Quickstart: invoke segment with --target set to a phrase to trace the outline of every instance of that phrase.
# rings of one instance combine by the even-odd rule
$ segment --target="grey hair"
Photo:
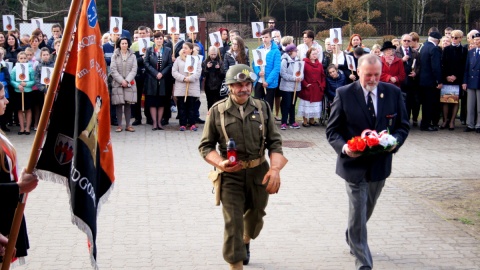
[[[365,62],[368,64],[373,65],[377,63],[378,63],[381,67],[382,63],[380,59],[377,55],[373,54],[365,54],[359,58],[358,61],[358,67],[361,67],[364,63]]]

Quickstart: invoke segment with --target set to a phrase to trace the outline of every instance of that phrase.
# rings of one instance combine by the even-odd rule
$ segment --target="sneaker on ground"
[[[296,122],[292,124],[289,126],[289,127],[293,129],[299,129],[300,127]]]
[[[286,130],[287,126],[286,124],[281,124],[280,129],[282,130]]]
[[[185,126],[181,126],[179,130],[181,131],[185,131],[186,129],[186,127]]]
[[[197,129],[196,125],[192,125],[190,128],[191,131],[197,131]]]

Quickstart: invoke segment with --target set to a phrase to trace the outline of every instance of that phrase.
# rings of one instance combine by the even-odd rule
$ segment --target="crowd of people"
[[[207,98],[207,109],[226,96],[225,74],[234,64],[245,64],[252,67],[258,78],[254,86],[254,96],[268,101],[281,130],[315,126],[325,122],[337,88],[359,80],[356,69],[348,60],[352,58],[356,66],[359,57],[367,53],[374,54],[381,58],[382,66],[381,81],[391,83],[401,88],[412,126],[420,126],[421,131],[435,131],[439,129],[454,130],[457,116],[460,110],[460,124],[466,125],[465,130],[480,132],[478,83],[477,51],[480,46],[480,38],[476,29],[466,35],[467,44],[463,45],[464,32],[446,27],[443,37],[437,28],[430,29],[428,39],[421,44],[419,35],[414,32],[404,34],[401,38],[367,47],[359,34],[351,35],[344,51],[328,37],[323,45],[315,40],[315,33],[310,30],[303,31],[303,43],[296,45],[292,36],[282,36],[279,30],[275,29],[275,21],[269,21],[268,26],[261,35],[262,44],[256,48],[248,48],[239,30],[220,28],[222,46],[205,48],[194,33],[182,41],[179,34],[164,35],[161,31],[154,32],[149,27],[141,26],[132,35],[124,29],[121,34],[103,34],[102,44],[109,75],[109,88],[112,99],[111,118],[116,132],[135,131],[133,126],[142,125],[143,114],[153,131],[162,130],[169,124],[173,112],[178,112],[179,130],[198,130],[197,125],[205,123],[200,117],[200,90],[204,90]],[[6,88],[6,95],[12,103],[0,120],[2,130],[8,132],[12,125],[20,126],[19,135],[28,135],[37,128],[46,88],[40,81],[41,68],[45,66],[52,67],[61,41],[62,27],[55,23],[52,27],[53,36],[49,38],[37,29],[30,35],[20,35],[19,31],[13,30],[6,34],[0,33],[0,80]],[[203,60],[196,62],[196,74],[183,71],[187,55],[201,55]],[[267,53],[265,66],[259,66],[250,59],[252,49],[264,49]],[[18,63],[28,63],[28,81],[17,81],[14,65]],[[459,90],[453,99],[440,99],[441,88]],[[301,76],[293,75],[295,63],[304,62]],[[140,51],[139,38],[150,40],[146,52]],[[295,121],[302,118],[301,125]],[[420,108],[422,117],[419,122]]]

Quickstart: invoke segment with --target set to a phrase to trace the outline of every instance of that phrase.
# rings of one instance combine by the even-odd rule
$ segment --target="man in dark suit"
[[[331,113],[326,131],[327,139],[337,153],[336,173],[346,181],[346,189],[349,199],[349,214],[346,235],[351,254],[356,257],[356,269],[371,269],[373,265],[372,258],[367,241],[367,229],[366,224],[373,212],[377,200],[380,195],[386,179],[391,174],[392,156],[404,143],[409,133],[409,123],[401,91],[397,86],[391,84],[380,82],[382,66],[379,58],[373,54],[366,54],[360,58],[357,67],[359,78],[357,82],[338,88],[337,93],[332,105]],[[368,157],[350,150],[347,145],[347,140],[360,135],[366,128],[379,131],[388,130],[397,140],[398,144],[390,148],[387,152],[375,154]],[[374,107],[369,111],[367,104],[367,99]]]
[[[402,59],[404,67],[405,74],[407,75],[405,80],[401,83],[401,89],[404,94],[408,118],[412,117],[413,122],[413,126],[418,126],[418,121],[417,123],[420,107],[418,80],[418,76],[420,69],[420,59],[419,54],[416,50],[411,47],[412,37],[408,34],[404,34],[401,38],[401,45],[396,49],[395,54],[398,57]]]
[[[437,127],[440,113],[440,90],[442,87],[441,49],[437,46],[441,38],[441,34],[437,32],[430,32],[427,42],[425,42],[420,52],[420,60],[421,64],[419,77],[419,82],[421,90],[422,113],[421,130],[424,131],[438,131]]]
[[[473,37],[476,48],[469,50],[467,56],[467,62],[465,66],[465,71],[463,80],[462,89],[467,92],[467,118],[466,116],[467,126],[464,132],[469,132],[474,130],[478,133],[480,133],[480,33],[476,33]]]

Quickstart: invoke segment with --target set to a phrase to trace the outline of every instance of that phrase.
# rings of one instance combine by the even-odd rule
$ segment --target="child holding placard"
[[[299,60],[297,56],[297,48],[295,44],[290,44],[286,46],[285,51],[281,58],[281,79],[279,89],[280,89],[282,98],[281,103],[281,112],[282,116],[281,121],[281,130],[287,130],[287,121],[290,128],[295,129],[299,129],[300,127],[295,121],[296,92],[301,90],[301,82],[303,79],[303,75],[300,69],[296,75],[294,71],[296,64],[300,64]]]
[[[20,126],[20,130],[17,135],[23,135],[21,134],[29,135],[32,118],[32,101],[31,94],[33,85],[34,86],[35,82],[34,78],[35,74],[33,69],[30,65],[26,65],[27,67],[24,73],[28,73],[28,79],[26,74],[19,74],[19,78],[17,78],[17,69],[21,69],[21,66],[17,66],[13,68],[10,75],[11,79],[11,83],[14,88],[15,94],[15,107],[17,111]],[[27,63],[27,57],[25,52],[19,52],[17,56],[17,64]],[[25,118],[24,116],[23,112],[25,112]],[[20,79],[24,77],[24,80]],[[26,119],[26,125],[24,124]],[[23,100],[22,97],[22,92],[23,94]]]
[[[194,61],[193,65],[186,67],[187,63],[187,55],[193,55],[193,44],[189,42],[186,42],[182,45],[182,49],[179,56],[173,64],[172,75],[175,79],[175,83],[173,92],[173,96],[177,99],[178,113],[180,125],[180,131],[185,131],[187,124],[190,126],[190,130],[197,131],[197,128],[195,124],[195,102],[200,96],[200,86],[198,82],[201,74],[201,63],[199,62],[197,57],[193,57]]]
[[[54,67],[54,62],[50,60],[51,58],[49,48],[45,47],[41,49],[41,56],[40,61],[37,66],[35,70],[35,83],[37,90],[32,91],[33,110],[34,118],[34,130],[37,130],[40,114],[42,110],[44,102],[45,93],[47,89],[45,82],[41,82],[41,77],[42,67]]]

